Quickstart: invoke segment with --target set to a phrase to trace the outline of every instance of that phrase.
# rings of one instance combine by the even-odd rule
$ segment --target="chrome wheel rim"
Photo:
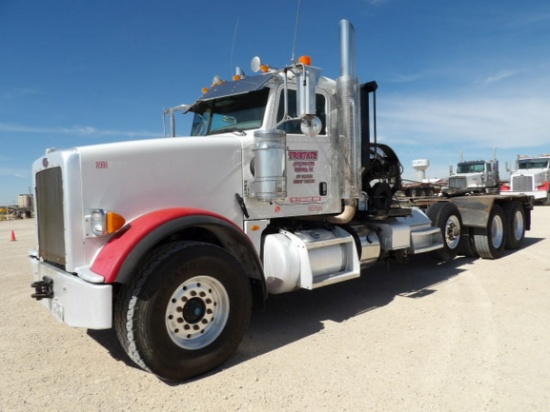
[[[491,235],[492,243],[495,248],[499,248],[503,241],[504,237],[503,223],[501,217],[499,216],[494,216],[491,229]]]
[[[519,210],[514,214],[513,225],[513,232],[514,238],[519,241],[522,237],[524,232],[524,225],[523,214]]]
[[[457,216],[451,215],[447,220],[445,227],[445,239],[447,246],[451,249],[457,248],[460,240],[461,233],[460,226],[460,222]]]
[[[221,334],[228,320],[230,307],[230,301],[225,287],[217,279],[207,276],[196,276],[180,284],[170,298],[166,310],[166,326],[168,334],[174,343],[183,349],[196,350],[209,346]]]

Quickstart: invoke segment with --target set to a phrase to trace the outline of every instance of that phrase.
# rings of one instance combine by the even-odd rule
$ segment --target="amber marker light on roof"
[[[299,62],[305,65],[310,66],[311,66],[312,63],[311,56],[300,56],[299,58]]]

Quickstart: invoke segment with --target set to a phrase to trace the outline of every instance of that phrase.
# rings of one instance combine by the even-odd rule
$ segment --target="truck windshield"
[[[457,167],[457,173],[468,173],[483,172],[484,170],[484,163],[470,163],[466,164],[458,164]]]
[[[217,134],[221,133],[234,132],[260,128],[263,122],[264,115],[269,93],[269,89],[265,88],[258,91],[254,91],[249,93],[223,97],[198,103],[190,110],[194,112],[191,134],[193,136],[201,136]]]
[[[529,160],[520,160],[518,165],[519,169],[540,169],[538,168],[544,169],[548,168],[548,166],[549,160],[545,159],[538,160],[536,159],[531,159]]]

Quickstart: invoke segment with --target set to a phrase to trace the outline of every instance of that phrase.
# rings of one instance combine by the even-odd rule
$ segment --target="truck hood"
[[[48,205],[41,209],[46,222],[49,214],[63,220],[55,228],[57,234],[53,237],[63,236],[64,247],[60,247],[60,259],[66,250],[66,269],[71,272],[80,266],[87,266],[109,237],[90,237],[86,217],[92,209],[110,210],[123,216],[128,223],[140,216],[156,210],[170,208],[189,208],[200,209],[225,216],[239,227],[243,226],[243,214],[234,194],[243,192],[242,161],[242,141],[248,137],[221,136],[170,138],[114,143],[81,147],[64,150],[50,150],[33,164],[33,175],[52,176],[56,179],[40,179],[40,191],[42,200],[48,198]]]
[[[206,209],[226,216],[242,225],[241,211],[234,199],[235,193],[242,193],[242,147],[240,141],[233,136],[212,136],[206,137],[171,138],[117,143],[76,148],[80,155],[82,179],[82,192],[83,208],[92,207],[110,208],[122,214],[129,220],[149,211],[167,207],[190,207]]]

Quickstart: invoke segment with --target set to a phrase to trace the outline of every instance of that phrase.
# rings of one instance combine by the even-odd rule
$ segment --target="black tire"
[[[252,304],[250,285],[243,273],[242,267],[234,257],[222,248],[211,244],[194,242],[175,242],[160,247],[152,252],[132,281],[122,287],[115,308],[115,327],[118,338],[124,350],[137,365],[163,379],[174,381],[180,381],[202,374],[222,364],[237,348],[249,324]]]
[[[480,257],[486,259],[496,259],[500,257],[504,249],[506,242],[506,233],[504,212],[498,204],[494,204],[488,218],[487,227],[485,228],[473,228],[473,234],[474,242],[476,250]]]
[[[468,228],[463,228],[462,238],[458,253],[459,255],[469,257],[478,258],[479,254],[477,252],[473,238],[473,229],[468,230]]]
[[[550,206],[550,193],[548,193],[546,199],[542,201],[542,205],[546,206]]]
[[[520,248],[522,242],[525,236],[526,220],[525,212],[522,204],[516,201],[512,201],[504,204],[503,208],[505,220],[505,231],[506,235],[505,248],[514,250]]]
[[[435,227],[440,227],[443,237],[443,248],[430,252],[430,256],[434,259],[438,261],[446,262],[451,260],[457,255],[460,248],[462,237],[462,221],[460,213],[457,207],[453,203],[445,202],[438,202],[429,207],[426,214],[430,219]]]

